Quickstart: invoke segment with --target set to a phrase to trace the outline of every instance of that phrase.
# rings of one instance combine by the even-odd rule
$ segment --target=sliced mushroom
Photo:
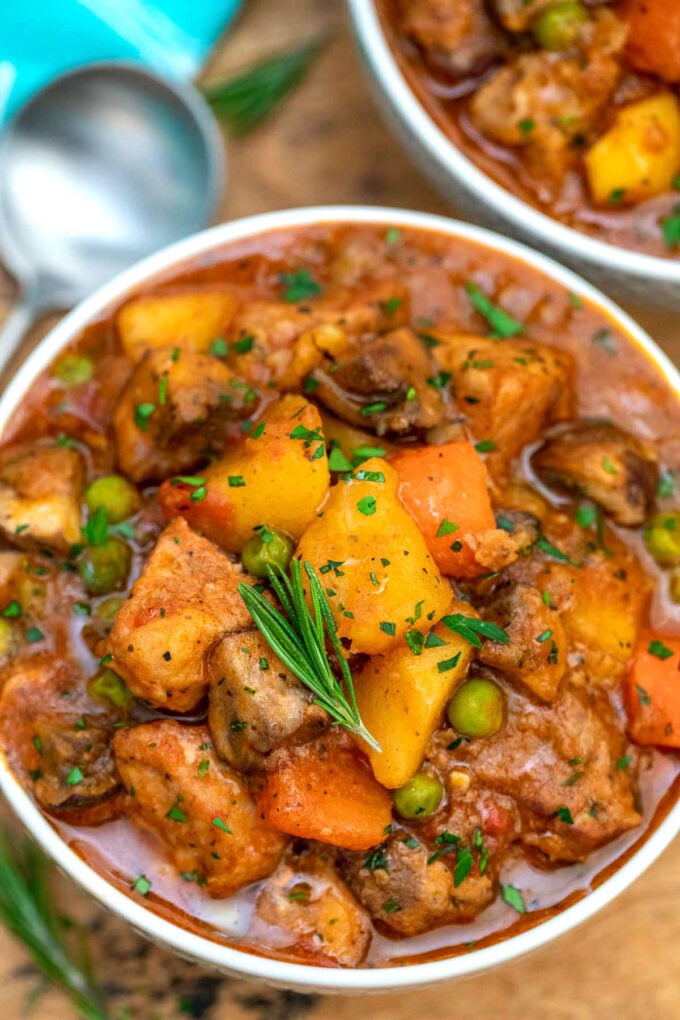
[[[354,425],[373,428],[379,435],[390,433],[401,435],[431,429],[440,423],[445,412],[441,391],[446,380],[436,370],[425,348],[411,330],[402,328],[361,345],[352,356],[314,371],[313,377],[318,384],[314,396],[337,416]]]
[[[656,451],[641,439],[608,422],[584,422],[569,427],[548,440],[532,457],[532,466],[541,480],[547,485],[563,491],[590,499],[599,505],[617,524],[628,527],[637,527],[643,524],[651,508],[658,481],[658,466]]]

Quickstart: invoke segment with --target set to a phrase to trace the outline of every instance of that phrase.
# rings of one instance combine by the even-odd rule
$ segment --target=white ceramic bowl
[[[544,214],[497,184],[460,151],[435,122],[413,92],[401,71],[384,34],[374,0],[347,0],[364,61],[375,85],[377,98],[385,116],[416,162],[459,213],[532,244],[570,265],[620,300],[680,310],[680,259],[669,259],[638,253],[603,242],[571,228]]]
[[[537,949],[581,923],[617,896],[652,863],[680,830],[680,801],[634,855],[589,895],[538,926],[496,944],[449,959],[381,969],[347,970],[321,968],[264,958],[218,944],[168,922],[109,884],[66,845],[13,776],[6,762],[0,756],[0,788],[29,832],[60,868],[104,905],[154,942],[209,967],[303,992],[366,993],[416,987],[473,974]],[[32,382],[63,347],[73,341],[84,327],[101,316],[133,289],[185,261],[235,241],[269,231],[329,222],[366,223],[430,230],[449,236],[452,241],[473,242],[499,251],[530,265],[597,307],[644,351],[680,397],[680,374],[659,348],[633,320],[591,285],[541,254],[478,227],[427,214],[381,208],[347,206],[311,208],[270,213],[214,227],[166,249],[122,273],[67,315],[43,340],[22,367],[0,399],[0,436]]]

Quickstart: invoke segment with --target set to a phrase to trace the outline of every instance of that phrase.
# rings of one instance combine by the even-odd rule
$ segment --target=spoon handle
[[[0,376],[12,357],[18,349],[26,333],[39,314],[39,310],[29,298],[23,297],[15,304],[0,328]]]

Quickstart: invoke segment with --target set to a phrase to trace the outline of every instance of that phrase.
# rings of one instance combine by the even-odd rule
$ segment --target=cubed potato
[[[185,350],[177,356],[168,347],[146,354],[135,369],[122,394],[114,415],[114,423],[119,463],[123,471],[135,481],[160,480],[170,475],[188,471],[223,449],[227,422],[247,416],[249,410],[243,401],[243,391],[232,386],[232,371],[217,358]]]
[[[127,354],[135,361],[141,360],[145,353],[162,348],[177,348],[206,354],[213,340],[222,336],[229,326],[237,307],[237,298],[230,291],[195,288],[172,293],[145,295],[134,298],[122,307],[118,314],[117,324],[122,344]]]
[[[226,634],[245,629],[251,624],[251,618],[237,590],[241,581],[253,581],[209,541],[193,532],[180,516],[172,521],[161,535],[128,599],[116,615],[114,625],[105,643],[105,651],[113,655],[110,667],[124,678],[133,693],[157,706],[180,712],[192,709],[206,692],[208,683],[207,659],[214,646]]]
[[[296,555],[313,566],[329,596],[340,636],[350,641],[352,652],[384,653],[398,645],[409,627],[424,632],[444,614],[451,599],[450,587],[443,579],[426,546],[424,537],[398,497],[396,472],[383,459],[371,458],[348,478],[332,488],[322,514],[310,523],[299,544]]]
[[[670,190],[673,179],[680,169],[680,104],[675,96],[666,90],[651,97],[625,106],[619,112],[612,127],[596,141],[585,156],[585,162],[589,186],[594,201],[601,204],[635,203]]]
[[[11,543],[31,547],[37,544],[65,552],[74,544],[81,540],[81,496],[84,478],[84,468],[81,454],[74,449],[29,445],[6,450],[0,465],[0,531]]]
[[[295,540],[299,539],[306,526],[323,504],[329,486],[330,478],[320,417],[316,408],[300,396],[287,395],[270,407],[264,417],[262,430],[258,425],[239,447],[230,451],[203,472],[205,499],[191,501],[192,488],[168,481],[161,487],[160,502],[167,515],[182,514],[192,526],[232,553],[239,553],[258,526],[265,525],[286,533]]]
[[[265,826],[259,819],[257,809],[244,780],[221,761],[213,752],[207,727],[183,725],[175,721],[162,720],[118,731],[114,739],[114,755],[121,778],[129,793],[128,806],[133,818],[155,833],[167,850],[178,871],[197,874],[211,897],[222,898],[253,882],[267,877],[276,867],[286,842],[285,838]]]
[[[402,643],[388,654],[373,656],[355,678],[355,685],[358,707],[365,726],[381,745],[381,753],[365,746],[376,779],[387,788],[399,788],[418,771],[424,758],[429,740],[440,722],[445,705],[456,687],[466,675],[471,655],[471,645],[462,637],[442,623],[433,628],[434,639],[444,643],[425,647],[417,655],[406,643]],[[468,603],[451,602],[448,612],[474,615]]]

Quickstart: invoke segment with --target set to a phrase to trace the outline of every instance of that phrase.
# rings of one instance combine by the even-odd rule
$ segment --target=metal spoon
[[[166,81],[146,69],[127,62],[103,62],[85,66],[58,77],[23,106],[0,138],[0,256],[18,281],[21,296],[0,331],[0,373],[13,354],[30,324],[46,311],[69,308],[127,266],[149,254],[205,226],[212,218],[222,191],[225,165],[223,148],[217,125],[207,105],[193,88]]]

